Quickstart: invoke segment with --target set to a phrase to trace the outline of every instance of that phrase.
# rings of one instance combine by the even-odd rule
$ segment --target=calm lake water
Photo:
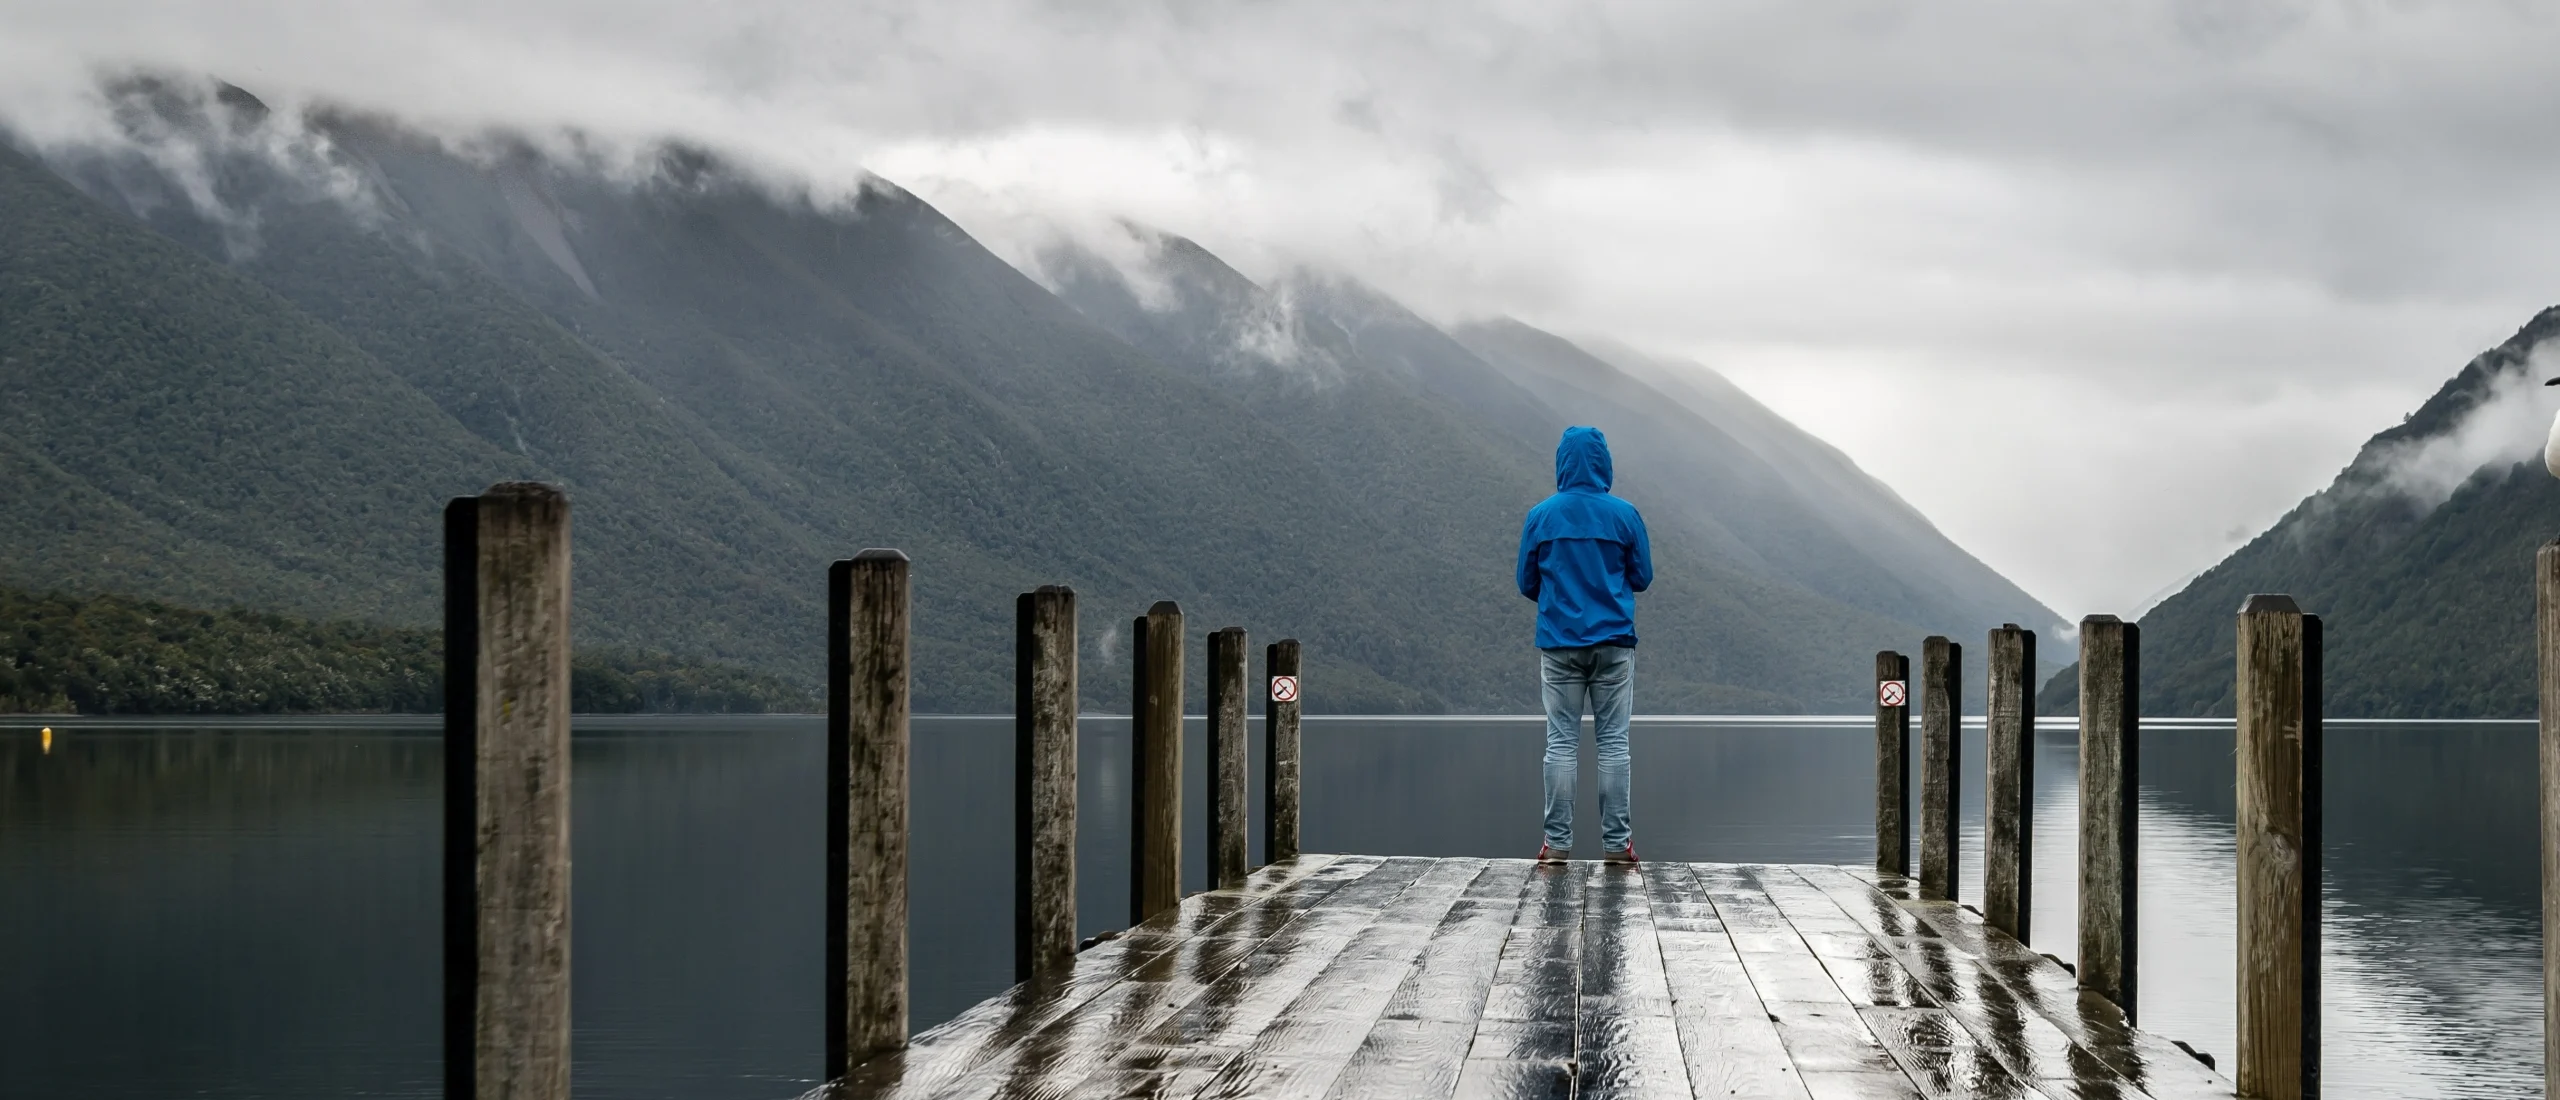
[[[48,754],[29,723],[0,724],[0,1097],[432,1097],[438,1094],[440,742],[432,724],[358,720],[148,725],[61,721]],[[581,720],[574,745],[574,1003],[577,1093],[584,1098],[780,1099],[812,1085],[819,1063],[824,738],[817,718]],[[2328,1093],[2334,1097],[2539,1097],[2541,1066],[2534,725],[2331,722],[2326,757],[2324,989]],[[1644,720],[1635,731],[1637,846],[1649,860],[1863,863],[1871,857],[1872,733],[1865,721]],[[1310,719],[1306,725],[1305,842],[1310,851],[1526,857],[1536,851],[1540,732],[1537,720]],[[2159,722],[2142,748],[2142,1015],[2145,1028],[2227,1056],[2233,1037],[2233,770],[2229,725]],[[1010,982],[1012,729],[1009,718],[931,718],[915,722],[912,930],[916,1027],[930,1026]],[[1126,923],[1126,719],[1088,718],[1082,727],[1080,899],[1086,933]],[[2049,728],[2037,743],[2034,946],[2072,958],[2076,741]],[[1981,734],[1971,733],[1962,883],[1978,904]],[[1202,878],[1201,737],[1193,722],[1186,875]]]

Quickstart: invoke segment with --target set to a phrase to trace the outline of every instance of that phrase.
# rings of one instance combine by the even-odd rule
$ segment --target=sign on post
[[[1297,700],[1299,688],[1297,677],[1284,675],[1271,677],[1269,698],[1276,702],[1293,702]]]
[[[1906,705],[1907,697],[1907,682],[1899,680],[1879,681],[1878,690],[1878,703],[1882,706],[1896,707]]]

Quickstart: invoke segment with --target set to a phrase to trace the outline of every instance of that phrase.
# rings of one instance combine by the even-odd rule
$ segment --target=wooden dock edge
[[[1750,986],[1707,988],[1743,973],[1728,966],[1690,974],[1685,963],[1721,958],[1747,969],[1758,956],[1733,952],[1754,936],[1737,901],[1803,926],[1806,942],[1824,938],[1823,921],[1854,923],[1913,975],[1936,975],[1935,1005],[1905,1008],[1886,1003],[1858,1008],[1852,1017],[1877,1023],[1869,1042],[1905,1055],[1882,1029],[1888,1020],[1943,1011],[1973,1033],[2016,1038],[1978,1043],[1976,1052],[2027,1082],[2046,1080],[2058,1046],[2077,1048],[2153,1100],[2232,1100],[2234,1084],[2175,1042],[2141,1031],[2107,998],[2081,989],[2072,973],[1950,901],[1922,899],[1916,880],[1860,866],[1647,863],[1643,891],[1655,893],[1647,923],[1726,943],[1721,953],[1658,955],[1675,996],[1686,990],[1715,1003],[1755,996]],[[846,1077],[806,1093],[801,1100],[878,1100],[956,1095],[1006,1095],[998,1083],[1015,1070],[1059,1060],[1102,1064],[1123,1051],[1066,1051],[1086,1029],[1071,1017],[1125,1012],[1133,987],[1162,984],[1142,977],[1201,955],[1271,940],[1338,889],[1406,886],[1436,862],[1526,866],[1526,862],[1307,855],[1253,871],[1243,887],[1189,895],[1178,907],[1080,953],[1072,976],[1048,989],[1020,984],[915,1037],[909,1046],[859,1065]],[[1515,905],[1525,913],[1538,907],[1536,882],[1551,878],[1575,895],[1600,886],[1601,866],[1585,863],[1533,879]],[[1658,884],[1685,881],[1691,894],[1717,898],[1718,914],[1699,919]],[[1763,1042],[1779,1074],[1808,1071],[1785,1068],[1789,1053]],[[1734,884],[1747,884],[1767,897],[1727,895]],[[1227,1080],[1228,1093],[1256,1094],[1249,1082]],[[1682,1032],[1682,1040],[1708,1040],[1702,1033]],[[1804,1006],[1772,1002],[1772,1012]]]
[[[2111,1067],[2158,1100],[2189,1097],[2231,1098],[2239,1095],[2233,1082],[2170,1039],[2140,1030],[2109,998],[2081,987],[2073,972],[1987,924],[1983,917],[1953,901],[1923,899],[1916,880],[1877,873],[1872,867],[1844,866],[1835,870],[1892,900],[1895,906],[1928,926],[1937,939],[1976,964],[2067,1037],[2098,1054]],[[1812,869],[1806,877],[1821,887],[1822,869]]]

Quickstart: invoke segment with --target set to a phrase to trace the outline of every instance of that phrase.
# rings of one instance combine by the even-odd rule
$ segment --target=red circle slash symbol
[[[1904,706],[1907,698],[1907,689],[1905,681],[1880,681],[1878,694],[1879,706]]]
[[[1271,678],[1270,689],[1270,700],[1277,702],[1295,702],[1298,697],[1299,686],[1297,678],[1293,676],[1276,676]]]

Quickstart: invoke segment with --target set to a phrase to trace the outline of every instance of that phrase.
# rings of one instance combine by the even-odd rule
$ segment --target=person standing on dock
[[[1534,507],[1524,522],[1516,569],[1518,591],[1539,604],[1534,643],[1541,652],[1542,698],[1547,719],[1544,764],[1544,834],[1538,862],[1561,863],[1571,850],[1581,717],[1587,707],[1594,719],[1603,860],[1635,864],[1631,825],[1629,729],[1633,703],[1635,594],[1648,588],[1653,578],[1647,531],[1636,507],[1609,494],[1614,470],[1604,434],[1594,427],[1567,427],[1556,450],[1556,493]]]

